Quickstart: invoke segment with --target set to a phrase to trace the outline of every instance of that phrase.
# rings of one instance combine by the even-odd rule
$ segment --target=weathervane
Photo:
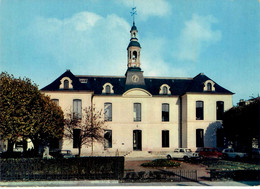
[[[133,7],[131,13],[130,11],[131,15],[132,17],[133,15],[133,24],[135,21],[135,15],[137,15],[136,8],[137,7]]]

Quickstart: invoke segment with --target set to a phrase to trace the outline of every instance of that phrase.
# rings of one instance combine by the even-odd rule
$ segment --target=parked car
[[[167,159],[184,159],[185,161],[189,159],[194,159],[199,157],[199,154],[197,153],[192,152],[192,150],[187,148],[177,148],[172,152],[167,154]]]
[[[55,158],[73,158],[76,156],[72,154],[70,150],[58,150],[56,151],[50,152],[49,154]]]
[[[216,158],[220,159],[223,158],[223,154],[220,152],[215,148],[207,147],[202,147],[204,148],[200,148],[198,152],[199,153],[199,157],[203,159],[204,158]]]
[[[224,159],[225,158],[230,158],[237,159],[244,158],[248,157],[248,154],[247,153],[239,152],[236,151],[232,148],[227,148],[222,151]]]

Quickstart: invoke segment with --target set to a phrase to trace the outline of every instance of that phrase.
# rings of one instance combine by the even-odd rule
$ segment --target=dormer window
[[[113,94],[114,92],[112,84],[108,83],[107,83],[103,85],[103,88],[102,93],[105,94]]]
[[[111,93],[111,89],[110,85],[106,85],[105,92],[106,90],[106,94],[110,94]]]
[[[64,80],[64,89],[69,89],[69,82],[66,78],[66,80]]]
[[[165,84],[163,84],[160,88],[159,94],[164,95],[171,95],[171,93],[169,85]]]
[[[214,88],[215,83],[211,80],[208,80],[204,82],[204,86],[203,91],[207,91],[210,92],[215,91],[215,86]]]
[[[61,83],[59,87],[61,89],[66,89],[64,90],[73,89],[72,81],[69,77],[65,77],[61,79],[60,82]]]
[[[212,91],[212,84],[211,83],[207,83],[207,91]]]
[[[166,95],[168,94],[168,89],[165,85],[163,88],[163,94]]]

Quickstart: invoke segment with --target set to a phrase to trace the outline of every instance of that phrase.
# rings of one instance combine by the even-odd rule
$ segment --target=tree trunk
[[[37,155],[39,154],[39,150],[40,142],[37,140],[35,140],[31,139],[32,142],[34,146],[34,150],[33,150],[36,156]]]
[[[78,155],[80,158],[81,154],[81,147],[83,146],[79,145],[78,150]]]
[[[8,144],[7,151],[9,153],[13,153],[13,150],[14,142],[10,140],[8,140]]]
[[[23,153],[26,153],[27,151],[27,146],[28,148],[27,141],[26,139],[25,139],[23,139]]]
[[[91,142],[91,146],[92,150],[91,154],[93,157],[93,138],[92,136]]]

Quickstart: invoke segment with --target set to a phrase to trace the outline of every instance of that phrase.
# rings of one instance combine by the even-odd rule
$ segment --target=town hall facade
[[[130,33],[131,35],[130,42],[127,48],[127,69],[124,76],[106,76],[74,75],[69,69],[54,81],[40,90],[47,95],[61,107],[65,115],[73,110],[73,115],[80,117],[84,114],[83,108],[95,105],[96,109],[103,111],[105,123],[104,130],[104,143],[94,143],[94,154],[99,155],[112,155],[116,153],[124,155],[130,154],[141,155],[148,153],[165,153],[179,147],[186,147],[196,150],[200,147],[221,147],[224,138],[218,137],[217,131],[222,125],[222,113],[232,107],[232,97],[233,93],[222,87],[202,73],[192,78],[160,77],[145,77],[141,67],[141,46],[137,39],[138,31],[134,21]],[[64,139],[60,143],[59,149],[71,150],[76,155],[78,150],[74,140]],[[91,147],[82,146],[82,154],[87,155],[91,153]],[[75,135],[80,132],[75,130]]]

